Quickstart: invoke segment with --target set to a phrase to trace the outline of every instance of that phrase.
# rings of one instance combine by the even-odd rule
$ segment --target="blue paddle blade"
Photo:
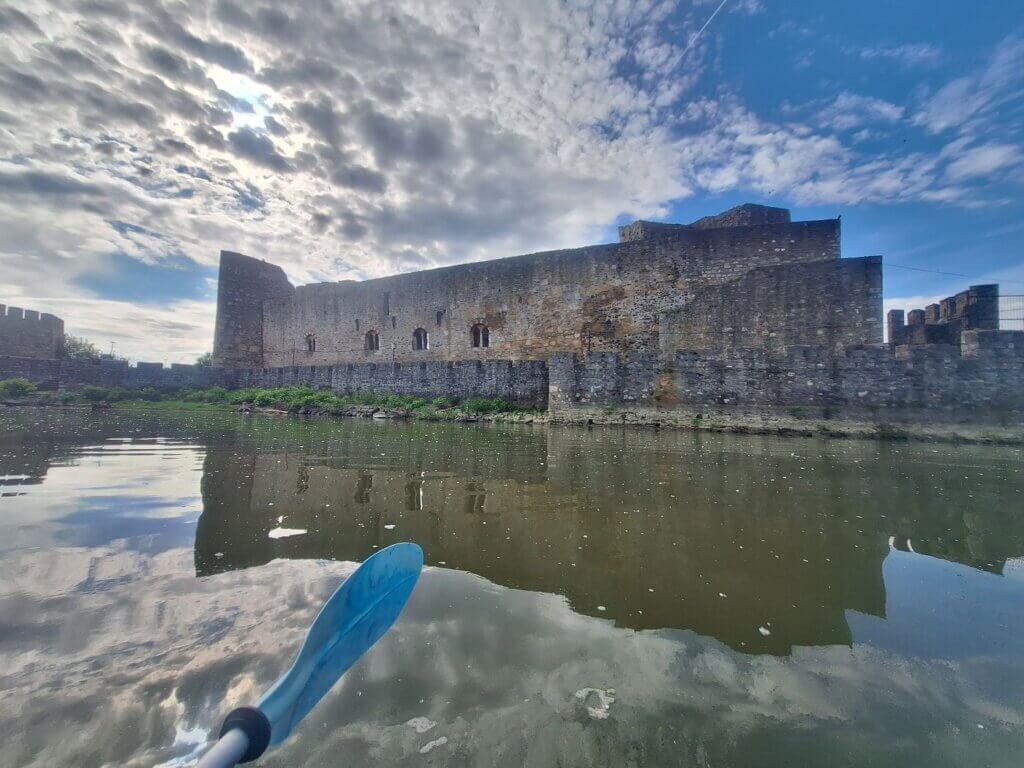
[[[337,681],[395,622],[413,591],[423,564],[423,553],[418,545],[410,543],[400,543],[388,547],[369,557],[337,590],[325,604],[313,624],[292,666],[259,701],[258,706],[271,723],[271,745],[279,744],[331,688]]]

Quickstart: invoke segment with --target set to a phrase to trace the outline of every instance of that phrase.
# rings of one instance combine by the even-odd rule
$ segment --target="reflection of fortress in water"
[[[935,454],[926,446],[604,430],[477,428],[454,425],[252,421],[206,426],[195,421],[142,423],[134,416],[129,425],[87,420],[63,432],[45,430],[45,441],[0,433],[0,494],[33,493],[53,466],[81,460],[83,446],[131,443],[133,451],[155,439],[204,448],[203,513],[197,525],[194,556],[198,576],[262,564],[276,557],[362,560],[376,548],[403,539],[422,544],[429,564],[470,571],[502,586],[565,595],[576,611],[638,629],[680,628],[714,637],[741,651],[783,654],[795,646],[850,643],[852,611],[882,618],[893,605],[893,583],[882,579],[891,535],[899,548],[910,538],[916,551],[998,574],[1019,569],[1024,546],[1024,519],[1005,503],[1021,491],[1013,459],[983,448],[945,448]],[[158,530],[140,511],[142,526],[132,516],[118,515],[113,538]],[[307,534],[274,540],[267,533],[277,527],[307,530]],[[919,585],[902,600],[937,600]]]
[[[421,544],[429,564],[470,571],[504,586],[566,595],[576,610],[638,629],[681,628],[716,637],[739,651],[787,653],[795,646],[851,643],[846,610],[884,617],[886,598],[881,571],[890,533],[913,536],[916,550],[997,572],[1005,559],[1024,550],[1023,526],[1010,515],[997,526],[969,510],[984,509],[984,499],[951,499],[935,486],[935,469],[908,462],[887,494],[877,488],[888,463],[877,455],[893,449],[883,444],[843,444],[841,454],[795,457],[792,443],[754,439],[741,454],[737,441],[702,440],[687,436],[608,432],[601,443],[591,434],[557,430],[516,433],[510,450],[508,434],[487,430],[355,425],[325,447],[265,451],[236,445],[209,448],[203,482],[204,512],[198,525],[194,560],[198,576],[261,564],[277,557],[361,560],[376,548],[404,539]],[[307,534],[273,540],[267,533],[278,526],[307,530]]]

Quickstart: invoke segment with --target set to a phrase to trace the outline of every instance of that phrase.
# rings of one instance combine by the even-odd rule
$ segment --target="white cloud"
[[[107,351],[112,340],[116,344],[115,353],[137,360],[168,363],[185,361],[190,362],[200,355],[212,349],[215,307],[213,302],[194,300],[173,301],[163,305],[144,304],[88,298],[74,298],[52,299],[44,297],[32,302],[65,319],[66,333],[93,340],[102,351]]]
[[[660,217],[674,200],[703,192],[749,191],[816,205],[925,200],[964,204],[978,200],[977,177],[959,167],[944,175],[945,156],[896,150],[867,155],[861,148],[870,132],[902,119],[902,107],[874,96],[842,93],[826,109],[826,129],[862,128],[858,138],[838,139],[814,121],[772,122],[746,108],[727,87],[711,96],[697,96],[708,36],[728,29],[721,15],[684,59],[682,49],[706,18],[709,4],[682,14],[670,0],[649,0],[595,5],[414,0],[383,4],[366,0],[299,12],[270,2],[185,2],[145,7],[109,0],[83,16],[60,4],[33,6],[30,20],[0,39],[0,214],[5,236],[0,248],[0,290],[24,304],[61,299],[68,327],[115,333],[100,315],[112,312],[125,320],[118,348],[135,357],[152,357],[156,345],[135,320],[163,312],[195,324],[170,334],[158,349],[181,361],[209,331],[208,306],[169,298],[161,308],[100,305],[82,285],[114,252],[157,266],[172,258],[210,268],[223,247],[280,262],[295,282],[371,277],[409,269],[594,242],[619,216]],[[995,87],[1011,80],[1014,42],[1009,40],[975,81]],[[917,118],[931,127],[945,120],[939,92]],[[749,1],[727,9],[750,13],[761,7]]]
[[[946,168],[946,175],[951,179],[960,180],[993,174],[1003,170],[1007,170],[1019,164],[1022,158],[1021,148],[1013,145],[990,143],[972,147],[959,154]]]
[[[1010,35],[997,46],[983,68],[952,80],[925,99],[913,121],[933,133],[938,133],[954,128],[990,115],[992,111],[1006,103],[1021,96],[1024,91],[1024,36]]]
[[[844,91],[837,96],[819,115],[820,124],[841,131],[847,130],[869,124],[892,123],[899,121],[903,116],[905,108],[880,98],[866,96]]]
[[[906,66],[927,66],[937,64],[942,58],[942,50],[937,46],[926,43],[911,43],[906,44],[887,46],[870,46],[857,49],[850,49],[862,58],[868,60],[890,60],[898,62]]]

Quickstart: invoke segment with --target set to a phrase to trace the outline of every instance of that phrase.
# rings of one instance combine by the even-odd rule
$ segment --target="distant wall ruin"
[[[38,359],[54,359],[60,356],[63,347],[64,327],[63,320],[51,314],[0,304],[0,355],[4,355]]]
[[[922,309],[914,309],[905,314],[903,310],[890,310],[886,317],[888,342],[891,346],[937,344],[960,344],[961,334],[969,330],[999,330],[999,286],[994,284],[972,286],[968,289]]]

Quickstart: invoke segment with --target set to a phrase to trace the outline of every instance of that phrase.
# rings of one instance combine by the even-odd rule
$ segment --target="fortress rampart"
[[[817,280],[843,279],[838,220],[790,222],[788,212],[745,205],[733,211],[689,225],[669,225],[652,229],[645,221],[622,229],[621,242],[442,268],[360,282],[348,281],[291,287],[278,267],[230,252],[222,253],[214,359],[219,366],[244,368],[367,362],[402,362],[480,360],[545,360],[553,352],[589,352],[648,353],[658,350],[661,317],[675,311],[703,314],[712,290],[741,278],[752,270],[775,266],[779,282],[799,281],[807,268],[814,269]],[[856,305],[846,314],[841,341],[852,344],[881,341],[880,263],[870,262],[861,285],[833,298]],[[796,334],[805,344],[817,340],[810,315],[802,322],[810,337]]]
[[[972,286],[967,290],[946,298],[923,309],[914,309],[905,315],[904,310],[890,310],[887,316],[888,343],[892,346],[934,344],[960,344],[961,333],[971,330],[997,330],[999,326],[999,285],[990,284]]]
[[[840,220],[793,222],[785,209],[745,205],[686,225],[640,221],[620,227],[618,243],[533,254],[368,280],[292,286],[281,267],[232,252],[222,251],[213,368],[31,359],[27,356],[0,357],[0,378],[18,374],[49,386],[282,386],[302,384],[348,393],[364,391],[437,397],[499,397],[574,420],[588,409],[634,409],[678,414],[814,409],[823,417],[916,421],[937,420],[1024,424],[1024,331],[999,331],[998,285],[979,285],[921,310],[888,313],[888,344],[882,341],[882,257],[840,258]]]
[[[852,346],[837,354],[826,346],[791,346],[779,354],[763,348],[705,349],[678,349],[670,362],[651,356],[626,358],[615,354],[553,355],[549,370],[549,407],[554,414],[575,408],[615,406],[683,409],[689,413],[814,407],[827,416],[927,421],[969,418],[978,421],[1007,421],[1024,424],[1024,332],[1020,331],[964,331],[961,345],[901,345],[892,350],[886,345]]]
[[[52,359],[58,357],[63,345],[64,325],[61,319],[51,314],[0,304],[0,355],[42,359]]]

